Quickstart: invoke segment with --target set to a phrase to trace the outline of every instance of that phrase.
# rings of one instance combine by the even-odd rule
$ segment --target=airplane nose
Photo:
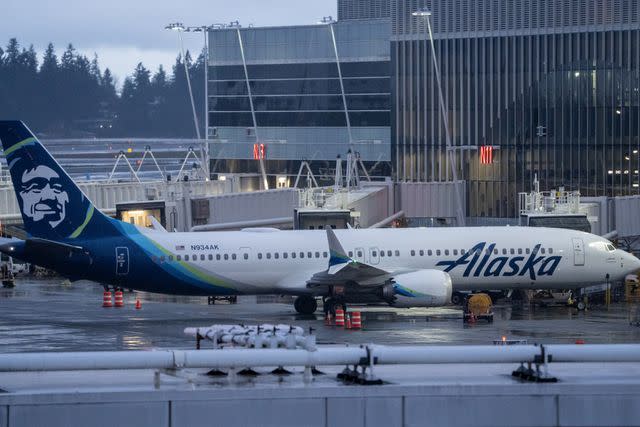
[[[625,252],[624,259],[625,257],[625,267],[629,267],[629,273],[633,273],[639,271],[640,269],[640,259],[629,253]]]

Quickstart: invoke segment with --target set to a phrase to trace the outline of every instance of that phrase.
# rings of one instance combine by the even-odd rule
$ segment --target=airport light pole
[[[458,181],[455,152],[454,148],[451,141],[447,113],[447,107],[446,107],[442,90],[441,79],[435,48],[431,26],[430,22],[430,18],[432,14],[428,9],[423,8],[416,11],[412,12],[412,16],[422,19],[426,21],[429,36],[434,67],[438,89],[439,102],[441,114],[445,132],[446,146],[447,157],[451,168],[457,202],[456,214],[456,218],[459,226],[465,226],[465,217]]]
[[[185,27],[182,23],[176,22],[177,23],[172,23],[165,26],[165,29],[172,30],[177,32],[179,36],[181,55],[183,59],[184,67],[188,88],[192,110],[193,115],[193,119],[197,137],[198,140],[201,140],[201,136],[199,126],[195,105],[189,74],[188,67],[186,60],[183,41],[182,32],[185,31]]]

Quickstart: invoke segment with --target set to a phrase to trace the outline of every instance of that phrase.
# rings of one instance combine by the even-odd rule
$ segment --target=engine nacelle
[[[426,269],[410,273],[400,274],[394,277],[392,286],[394,293],[394,298],[390,305],[397,307],[421,307],[440,306],[450,303],[452,292],[452,283],[451,278],[448,273],[439,270],[431,269]]]

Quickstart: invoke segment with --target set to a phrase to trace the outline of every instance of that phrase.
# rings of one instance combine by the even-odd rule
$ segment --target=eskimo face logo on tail
[[[554,274],[563,256],[538,256],[542,244],[536,244],[526,260],[524,256],[498,256],[491,259],[491,255],[493,254],[496,244],[492,243],[487,246],[487,242],[480,242],[456,260],[439,261],[436,265],[447,267],[443,270],[448,273],[459,267],[465,267],[462,277],[477,277],[481,276],[486,277],[495,277],[524,276],[528,273],[529,279],[534,280],[539,276],[550,276]]]
[[[19,184],[19,195],[22,200],[22,210],[24,215],[35,222],[46,221],[52,229],[56,227],[65,219],[70,196],[63,189],[59,174],[52,169],[44,165],[40,165],[32,169],[26,169],[21,175],[21,181]]]

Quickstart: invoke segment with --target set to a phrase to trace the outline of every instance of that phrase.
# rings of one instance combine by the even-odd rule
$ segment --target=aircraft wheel
[[[586,309],[586,305],[584,301],[581,301],[577,302],[576,306],[579,311],[584,311]]]
[[[459,292],[454,292],[451,297],[451,303],[455,305],[461,305],[463,299],[462,294],[458,293]]]
[[[294,307],[297,312],[301,314],[305,314],[309,315],[314,313],[317,309],[317,302],[315,298],[311,296],[307,295],[298,296],[294,302]]]

